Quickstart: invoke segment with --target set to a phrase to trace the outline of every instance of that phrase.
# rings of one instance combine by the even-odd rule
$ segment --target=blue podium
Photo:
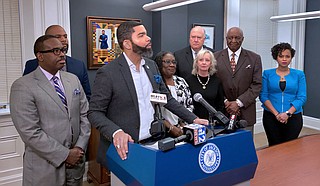
[[[127,160],[121,160],[114,146],[110,146],[107,152],[107,167],[114,174],[126,185],[162,186],[195,185],[201,186],[206,185],[232,185],[248,181],[253,178],[257,167],[258,161],[251,132],[243,130],[237,132],[212,138],[205,143],[195,146],[188,144],[178,145],[175,149],[165,152],[142,145],[130,143],[128,156]]]

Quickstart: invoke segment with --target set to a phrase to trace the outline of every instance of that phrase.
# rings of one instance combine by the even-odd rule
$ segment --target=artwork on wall
[[[88,57],[88,69],[97,69],[103,65],[107,64],[118,57],[122,52],[117,40],[116,33],[118,27],[122,22],[129,21],[133,21],[142,22],[138,19],[114,18],[103,17],[91,16],[87,16],[87,35]]]
[[[204,45],[213,49],[215,49],[215,25],[213,24],[203,24],[195,23],[191,26],[193,27],[198,26],[202,26],[200,27],[204,28],[206,35],[205,33],[205,38]]]

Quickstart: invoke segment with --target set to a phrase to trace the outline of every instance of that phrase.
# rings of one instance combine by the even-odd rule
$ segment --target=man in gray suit
[[[54,36],[46,35],[38,38],[35,43],[34,48],[34,52],[39,62],[39,67],[31,73],[20,78],[14,82],[11,88],[10,101],[10,110],[13,122],[17,130],[25,144],[25,151],[23,159],[23,186],[29,186],[46,185],[46,186],[69,185],[75,186],[82,185],[82,180],[85,169],[84,155],[88,142],[90,134],[90,125],[87,118],[88,104],[85,94],[77,76],[67,72],[59,71],[65,64],[65,57],[66,51],[61,42]],[[56,88],[60,90],[58,95]],[[53,82],[56,77],[57,81]]]
[[[124,22],[117,28],[117,38],[120,46],[123,52],[119,57],[110,63],[100,68],[97,72],[92,91],[88,116],[90,123],[98,129],[100,133],[100,141],[98,150],[97,161],[104,166],[106,166],[106,153],[111,143],[115,146],[120,157],[123,161],[127,158],[128,148],[128,142],[138,142],[146,139],[150,137],[149,129],[153,119],[154,109],[150,100],[150,95],[155,89],[167,95],[167,103],[165,107],[181,118],[190,123],[208,124],[207,120],[200,119],[175,100],[170,94],[163,81],[159,79],[160,75],[159,71],[155,62],[145,57],[152,57],[151,41],[144,26],[141,23],[131,22]]]
[[[231,115],[237,115],[248,122],[248,126],[246,129],[251,131],[253,134],[253,126],[256,122],[256,99],[259,95],[261,89],[262,83],[262,71],[261,56],[251,51],[245,49],[241,47],[244,39],[243,32],[239,27],[233,27],[228,30],[226,38],[227,42],[228,48],[215,52],[214,55],[217,61],[217,75],[222,81],[223,88],[225,93],[225,105],[227,112]],[[236,63],[231,65],[231,61]],[[232,55],[234,57],[232,60]],[[231,68],[234,67],[234,70]]]
[[[205,37],[205,29],[200,26],[196,26],[191,29],[189,38],[189,42],[190,46],[184,48],[173,53],[177,62],[176,69],[176,74],[181,77],[182,77],[187,80],[187,77],[191,75],[191,72],[193,68],[193,64],[196,54],[202,49],[206,49],[212,51],[210,52],[215,52],[210,48],[204,45]]]

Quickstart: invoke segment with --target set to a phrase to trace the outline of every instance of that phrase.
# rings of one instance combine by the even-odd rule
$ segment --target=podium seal
[[[206,143],[201,149],[199,153],[198,162],[200,167],[202,171],[209,174],[212,173],[217,170],[220,164],[221,160],[221,156],[219,148],[214,144],[212,143]]]

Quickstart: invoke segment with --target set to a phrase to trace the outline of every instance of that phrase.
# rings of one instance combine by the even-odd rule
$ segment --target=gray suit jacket
[[[88,104],[86,96],[78,79],[75,75],[65,72],[60,72],[62,82],[64,86],[69,112],[65,109],[53,86],[39,68],[27,75],[20,78],[14,82],[11,88],[10,101],[10,110],[13,122],[16,128],[25,144],[25,152],[23,160],[23,185],[51,185],[53,186],[65,184],[66,176],[65,161],[69,153],[69,148],[76,146],[80,147],[84,150],[86,150],[90,134],[90,125],[87,118]],[[84,171],[74,171],[74,177],[82,176]]]
[[[234,75],[231,68],[227,49],[223,49],[223,50],[213,53],[217,61],[217,76],[221,79],[226,98],[230,101],[234,101],[238,99],[245,105],[240,109],[241,115],[241,119],[247,120],[249,126],[255,125],[256,121],[256,99],[259,95],[262,85],[262,68],[261,59],[260,55],[246,49],[242,49],[236,67]]]
[[[191,46],[189,46],[187,47],[182,49],[175,52],[174,53],[175,58],[177,62],[176,71],[176,75],[185,78],[183,79],[187,79],[187,77],[191,75],[191,72],[193,68],[193,62],[194,62]],[[203,48],[212,51],[210,52],[214,52],[213,49],[209,48],[204,45]]]
[[[90,106],[88,116],[90,123],[100,131],[100,142],[98,150],[97,161],[105,166],[106,152],[112,140],[112,135],[116,130],[121,129],[125,132],[131,135],[135,142],[138,142],[140,125],[138,102],[136,91],[130,70],[126,60],[122,53],[119,57],[110,63],[100,68],[97,72],[92,91],[92,95],[90,101]],[[192,123],[196,116],[185,108],[185,107],[177,102],[170,94],[162,80],[160,85],[155,82],[154,75],[160,75],[159,71],[155,62],[146,58],[145,69],[148,75],[150,81],[154,87],[158,87],[161,92],[167,94],[168,102],[165,107],[188,122]]]

